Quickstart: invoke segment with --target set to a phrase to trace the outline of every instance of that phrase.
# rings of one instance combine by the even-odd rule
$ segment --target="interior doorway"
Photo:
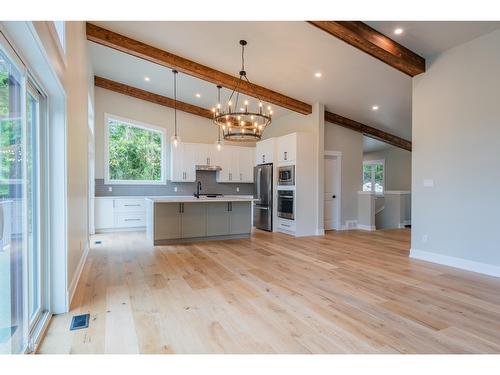
[[[324,230],[341,230],[341,168],[342,156],[341,152],[335,151],[325,151],[324,170]]]

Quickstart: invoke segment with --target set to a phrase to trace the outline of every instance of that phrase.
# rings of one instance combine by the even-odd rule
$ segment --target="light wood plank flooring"
[[[94,237],[104,242],[92,248],[75,295],[70,313],[54,317],[39,351],[43,353],[500,353],[500,280],[408,258],[410,233],[407,229],[371,232],[348,231],[328,233],[325,237],[296,238],[258,231],[250,239],[152,247],[147,246],[142,233],[105,234]],[[91,314],[90,328],[69,332],[71,315],[87,312]]]

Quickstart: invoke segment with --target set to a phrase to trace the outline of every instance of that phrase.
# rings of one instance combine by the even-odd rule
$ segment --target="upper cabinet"
[[[196,165],[209,165],[221,167],[221,170],[217,171],[217,181],[223,183],[253,183],[253,173],[254,151],[254,147],[224,146],[219,151],[214,144],[190,143],[180,143],[177,147],[171,146],[170,171],[170,180],[173,182],[195,182],[196,178]]]
[[[268,138],[270,139],[263,140],[256,143],[255,154],[255,163],[256,165],[269,163],[273,163],[274,159],[275,138]]]
[[[221,170],[217,172],[217,181],[223,183],[253,183],[253,162],[254,148],[250,147],[228,146],[224,146],[219,153],[218,161],[220,161],[217,165],[221,167]]]
[[[196,144],[190,143],[179,143],[176,148],[171,144],[170,173],[170,180],[174,182],[194,182],[196,179],[196,170],[195,170],[197,150]]]
[[[278,138],[278,162],[284,162],[295,161],[296,157],[297,141],[297,133],[292,133]]]

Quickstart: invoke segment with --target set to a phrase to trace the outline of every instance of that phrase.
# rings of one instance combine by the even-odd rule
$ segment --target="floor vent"
[[[88,314],[82,314],[84,315],[79,315],[73,316],[70,328],[70,330],[76,330],[81,329],[88,328],[89,324],[89,319],[90,315]]]

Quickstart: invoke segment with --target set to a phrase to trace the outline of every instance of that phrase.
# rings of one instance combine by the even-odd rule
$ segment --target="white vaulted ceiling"
[[[327,110],[411,140],[411,107],[412,81],[410,77],[305,22],[163,22],[93,22],[102,27],[236,76],[240,68],[240,39],[246,39],[248,43],[245,58],[249,80],[257,84],[311,104],[318,102],[325,104]],[[170,70],[134,57],[89,42],[95,74],[167,96],[172,96]],[[215,85],[179,74],[179,100],[209,108],[215,103]],[[289,110],[275,108],[277,117]],[[477,35],[477,28],[469,31],[469,35]],[[432,46],[432,40],[425,40],[421,43]],[[371,23],[372,27],[383,27],[381,23]],[[315,78],[315,72],[321,72],[322,78]],[[145,76],[151,77],[151,82],[144,82]],[[376,111],[371,110],[374,105],[380,108]],[[196,98],[195,93],[200,93],[202,98]],[[412,32],[419,28],[414,24]]]

